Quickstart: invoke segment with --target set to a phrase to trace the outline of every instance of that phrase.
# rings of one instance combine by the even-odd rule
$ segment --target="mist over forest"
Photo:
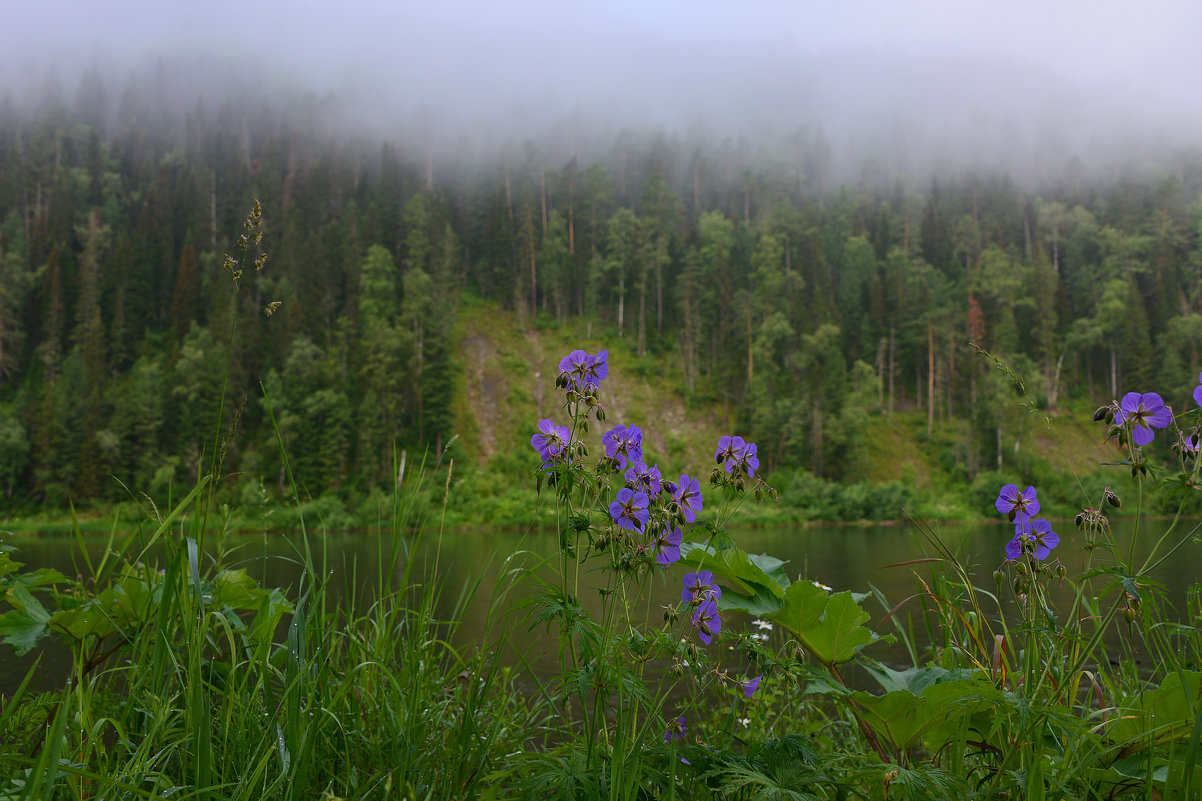
[[[540,21],[530,26],[481,6],[457,28],[429,8],[408,19],[353,6],[322,35],[312,6],[244,8],[218,2],[201,23],[177,11],[121,21],[59,1],[66,22],[53,43],[0,31],[0,494],[23,509],[126,497],[125,485],[162,493],[213,449],[206,421],[237,419],[223,453],[231,470],[282,496],[285,476],[259,383],[266,385],[286,440],[306,443],[293,467],[307,495],[349,497],[384,491],[392,474],[392,447],[437,453],[458,434],[456,456],[515,476],[532,467],[501,446],[524,441],[529,420],[487,437],[472,398],[464,316],[499,314],[523,331],[574,330],[622,349],[690,410],[719,413],[758,441],[765,468],[804,482],[873,482],[883,475],[872,432],[904,415],[930,450],[938,481],[962,492],[1047,468],[1038,455],[1018,447],[1026,429],[1012,386],[973,349],[982,346],[1021,371],[1041,408],[1081,407],[1153,385],[1180,406],[1187,401],[1202,339],[1202,105],[1182,84],[1181,29],[1156,42],[1134,25],[1108,62],[1073,38],[1032,33],[1030,50],[888,38],[839,38],[856,20],[827,21],[827,42],[770,24],[796,17],[767,1],[748,8],[767,28],[755,37],[705,3],[665,21],[631,5],[626,22],[564,15],[547,3],[513,9]],[[232,278],[221,267],[255,199],[262,203],[268,267]],[[228,357],[230,393],[218,393]]]

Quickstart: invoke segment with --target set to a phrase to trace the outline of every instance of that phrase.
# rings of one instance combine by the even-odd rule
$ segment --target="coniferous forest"
[[[1109,400],[1132,388],[1157,386],[1171,404],[1185,406],[1202,343],[1202,155],[1178,152],[1155,164],[1098,173],[1071,158],[1055,176],[1019,183],[1002,171],[895,174],[868,158],[851,174],[836,174],[820,120],[771,147],[657,131],[627,131],[589,155],[528,140],[494,158],[455,161],[414,142],[329,134],[317,101],[251,103],[200,97],[184,112],[166,111],[143,86],[111,87],[93,71],[75,87],[28,102],[0,99],[0,494],[12,510],[109,502],[187,480],[215,443],[211,423],[224,392],[230,435],[221,457],[227,474],[259,478],[268,492],[282,493],[286,481],[268,405],[293,453],[294,478],[309,495],[363,492],[391,481],[395,449],[438,454],[453,435],[465,361],[454,331],[465,298],[503,310],[528,327],[576,326],[664,365],[663,385],[695,408],[719,408],[758,444],[768,471],[791,467],[837,483],[860,480],[865,416],[907,413],[942,431],[949,469],[964,480],[1005,465],[1019,412],[1007,377],[976,351],[984,348],[1023,376],[1041,409]],[[236,286],[222,266],[255,199],[264,209],[263,270],[246,269]]]

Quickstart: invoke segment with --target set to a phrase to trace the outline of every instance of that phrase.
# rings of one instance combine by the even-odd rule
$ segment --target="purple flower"
[[[673,497],[677,504],[686,522],[694,522],[697,512],[703,508],[703,501],[700,490],[700,485],[698,479],[691,479],[686,474],[682,474]]]
[[[608,376],[607,350],[603,349],[595,356],[588,357],[588,363],[584,372],[584,379],[587,384],[597,385]]]
[[[746,446],[744,439],[738,436],[726,435],[720,438],[715,455],[715,461],[724,465],[727,473],[731,472],[737,462],[741,457]]]
[[[1016,522],[1016,535],[1006,546],[1005,551],[1008,560],[1017,560],[1023,555],[1024,543],[1029,542],[1034,544],[1027,547],[1033,551],[1034,558],[1038,560],[1046,559],[1049,554],[1060,542],[1060,538],[1051,528],[1051,524],[1044,518],[1027,521],[1020,520]]]
[[[531,439],[531,445],[538,452],[545,462],[549,462],[552,458],[561,454],[565,448],[570,437],[570,430],[565,426],[556,426],[551,419],[545,419],[538,422],[539,433],[534,434]]]
[[[661,474],[657,465],[649,468],[643,461],[636,461],[624,474],[627,483],[645,491],[649,496],[657,494],[661,491]]]
[[[592,356],[581,350],[573,350],[570,354],[562,359],[559,364],[560,374],[566,376],[569,386],[578,390],[583,390],[586,385],[597,385],[608,375],[607,350],[600,351],[596,356]]]
[[[1115,424],[1131,423],[1132,437],[1136,445],[1143,446],[1149,444],[1154,438],[1153,428],[1165,429],[1172,421],[1172,413],[1165,405],[1160,395],[1156,393],[1138,393],[1132,392],[1125,395],[1120,404],[1120,410],[1115,416]]]
[[[1028,520],[1039,511],[1040,505],[1036,497],[1036,489],[1031,485],[1024,491],[1020,492],[1015,484],[1009,484],[1002,487],[995,503],[995,507],[999,513],[1007,515],[1009,520]]]
[[[628,488],[621,488],[616,495],[617,500],[610,505],[611,516],[621,529],[642,531],[649,520],[649,513],[647,509],[649,502],[648,496],[642,492],[637,493]]]
[[[636,426],[629,426],[618,425],[603,434],[602,441],[605,447],[607,456],[617,460],[620,468],[625,469],[629,462],[639,461],[643,458],[642,445],[642,431]]]
[[[678,527],[664,529],[657,538],[654,545],[657,556],[656,560],[658,564],[666,566],[675,563],[681,558],[680,547],[682,540],[682,530]]]
[[[716,600],[711,599],[703,602],[694,613],[692,619],[693,626],[698,630],[699,637],[704,644],[710,644],[714,635],[721,631],[721,619],[719,615]]]
[[[687,601],[691,605],[700,604],[710,600],[718,600],[721,596],[721,590],[714,582],[712,571],[702,571],[685,574],[683,581],[682,600]]]
[[[686,717],[680,716],[675,721],[670,721],[664,734],[664,741],[670,743],[676,741],[682,741],[686,738],[687,730]]]
[[[1195,402],[1201,406],[1202,406],[1202,372],[1199,375],[1199,386],[1194,389],[1193,395]]]
[[[737,461],[736,466],[746,472],[749,478],[754,476],[756,471],[760,465],[757,454],[757,445],[753,443],[748,443],[739,459]]]
[[[746,698],[751,698],[758,689],[760,682],[763,677],[763,674],[761,674],[753,679],[743,682],[741,686],[744,694]]]

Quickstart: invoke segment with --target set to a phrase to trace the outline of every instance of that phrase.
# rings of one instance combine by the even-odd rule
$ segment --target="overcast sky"
[[[838,138],[965,136],[988,129],[1002,140],[1016,130],[1032,144],[1059,138],[1067,149],[1088,141],[1166,137],[1184,143],[1201,130],[1202,4],[1199,0],[1092,0],[1088,2],[931,0],[611,0],[544,0],[409,2],[286,0],[158,0],[0,0],[0,84],[19,90],[56,63],[69,97],[80,66],[146,63],[148,58],[190,56],[198,73],[220,64],[257,65],[261,75],[301,88],[356,97],[364,117],[385,126],[420,109],[439,128],[496,126],[514,135],[574,114],[620,126],[635,123],[681,130],[708,125],[723,133],[745,134],[765,126],[823,125]]]

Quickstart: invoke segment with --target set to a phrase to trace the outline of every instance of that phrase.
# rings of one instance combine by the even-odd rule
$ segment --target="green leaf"
[[[849,591],[828,596],[827,591],[806,580],[791,585],[786,589],[783,608],[765,616],[779,623],[797,638],[804,648],[826,666],[849,660],[865,646],[882,638],[862,625],[870,616],[859,605]]]
[[[1199,690],[1202,683],[1202,673],[1194,671],[1182,671],[1169,674],[1159,687],[1128,698],[1120,705],[1123,714],[1107,731],[1108,738],[1115,743],[1124,744],[1149,743],[1185,739],[1194,727],[1194,720],[1191,710],[1199,697]]]
[[[700,570],[708,570],[727,587],[746,598],[753,598],[761,592],[783,602],[787,579],[782,584],[784,562],[763,554],[754,559],[739,548],[729,548],[716,553],[712,547],[696,543],[684,543],[681,548],[682,563]],[[775,576],[766,571],[760,564],[767,566]],[[720,608],[727,608],[720,601]]]
[[[990,708],[1003,701],[1003,694],[987,680],[969,679],[927,685],[918,695],[904,689],[877,696],[862,691],[851,694],[864,710],[864,717],[872,728],[899,750],[914,746],[920,737],[939,728],[945,734],[927,745],[936,751],[951,735],[956,723],[969,715]]]
[[[237,570],[224,570],[217,576],[215,582],[214,603],[218,606],[226,606],[234,609],[245,610],[258,610],[264,591],[254,579],[250,577],[244,569]]]

